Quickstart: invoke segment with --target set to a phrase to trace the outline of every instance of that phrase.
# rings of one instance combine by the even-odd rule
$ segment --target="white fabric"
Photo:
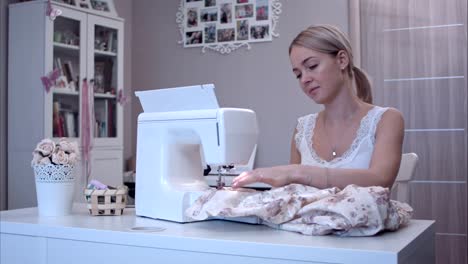
[[[362,119],[354,140],[348,150],[340,156],[330,161],[326,161],[319,157],[313,148],[312,140],[317,116],[317,113],[304,116],[298,119],[297,130],[295,137],[296,148],[301,153],[301,164],[321,167],[336,168],[357,168],[364,169],[369,168],[371,157],[374,149],[376,128],[383,114],[388,108],[374,106]]]

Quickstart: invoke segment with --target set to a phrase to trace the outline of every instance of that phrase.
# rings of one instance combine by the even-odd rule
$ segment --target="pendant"
[[[333,158],[335,158],[337,155],[336,151],[333,150],[332,153]]]

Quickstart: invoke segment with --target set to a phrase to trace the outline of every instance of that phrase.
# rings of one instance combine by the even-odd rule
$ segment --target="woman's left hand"
[[[252,183],[259,182],[265,183],[270,185],[273,187],[279,187],[284,186],[291,183],[291,176],[294,165],[288,165],[284,166],[281,166],[265,168],[261,168],[241,173],[240,175],[233,179],[232,186],[234,188],[238,188]]]

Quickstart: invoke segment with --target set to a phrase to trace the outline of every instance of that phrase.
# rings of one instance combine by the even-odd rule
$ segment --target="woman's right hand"
[[[268,184],[274,187],[279,187],[287,185],[291,183],[291,175],[294,165],[288,165],[284,166],[281,166],[265,168],[259,168],[254,170],[241,173],[240,175],[233,179],[232,186],[234,188],[239,188],[249,184],[259,182]]]

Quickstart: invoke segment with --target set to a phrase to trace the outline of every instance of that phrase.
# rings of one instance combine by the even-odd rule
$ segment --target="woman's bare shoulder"
[[[392,107],[388,107],[388,108],[385,112],[382,117],[383,120],[384,118],[390,121],[397,122],[399,122],[404,121],[403,114],[397,109]]]
[[[384,112],[378,125],[379,129],[393,129],[397,128],[400,130],[404,129],[404,118],[402,112],[397,109],[392,107],[388,107],[388,109]]]

